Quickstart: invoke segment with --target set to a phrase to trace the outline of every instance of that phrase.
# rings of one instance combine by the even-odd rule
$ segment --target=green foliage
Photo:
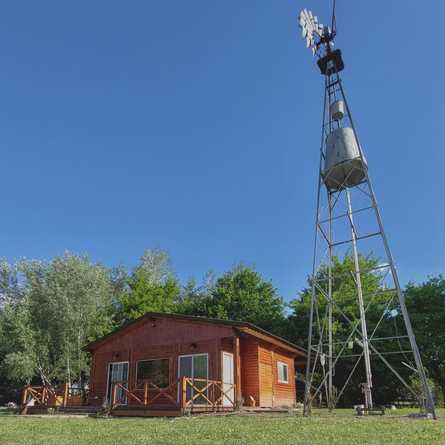
[[[225,274],[217,280],[215,286],[212,290],[209,307],[210,316],[222,319],[240,320],[254,323],[260,327],[275,332],[279,330],[284,320],[284,304],[282,299],[277,293],[271,282],[264,280],[258,272],[244,265],[240,264]]]
[[[308,279],[308,286],[288,305],[289,315],[285,311],[285,306],[276,289],[254,269],[241,264],[217,278],[209,271],[200,285],[192,278],[182,286],[172,270],[168,255],[159,249],[145,251],[136,267],[129,273],[122,267],[110,269],[100,264],[94,264],[86,257],[67,253],[50,261],[23,260],[13,265],[0,260],[0,380],[4,386],[16,386],[35,381],[52,381],[81,380],[88,371],[88,355],[81,350],[82,346],[148,311],[178,313],[189,315],[248,321],[306,347],[312,283]],[[438,402],[445,383],[445,279],[440,275],[421,284],[410,283],[406,290],[406,301],[421,352]],[[333,297],[350,320],[358,321],[352,258],[348,256],[334,259]],[[388,297],[383,285],[382,274],[371,272],[362,274],[362,285],[370,330],[378,322]],[[378,402],[388,402],[400,397],[407,397],[394,375],[377,359],[372,361],[375,398]],[[384,318],[379,335],[392,335],[404,329],[400,313]],[[362,398],[358,384],[365,380],[361,365],[343,399],[347,405]],[[335,307],[335,339],[345,339],[352,329]],[[379,262],[375,257],[359,257],[361,271],[373,269]],[[336,367],[337,376],[347,375],[354,363],[345,361]],[[326,301],[321,291],[317,290],[320,314],[326,309]],[[317,274],[317,281],[322,284],[328,275],[328,270],[322,267]],[[402,366],[397,369],[405,378],[414,378],[409,367]],[[383,347],[383,351],[404,349],[406,345],[401,343]],[[360,353],[360,348],[355,344],[350,353]],[[403,358],[409,364],[411,359]]]
[[[150,311],[167,313],[174,312],[175,306],[179,298],[180,290],[180,286],[169,265],[168,257],[164,252],[157,250],[147,250],[141,259],[139,264],[127,280],[127,287],[119,296],[116,303],[116,319],[119,324],[135,319]]]
[[[421,284],[408,283],[405,294],[407,306],[415,333],[417,342],[423,358],[425,366],[434,382],[441,387],[443,392],[442,399],[445,394],[445,286],[445,278],[440,274],[438,277],[431,277],[425,282]]]
[[[442,407],[444,404],[444,397],[443,392],[441,386],[437,382],[428,377],[427,382],[433,396],[435,403],[436,407]],[[412,374],[408,381],[409,385],[418,393],[422,393],[422,386],[418,374]]]
[[[334,277],[332,290],[335,303],[333,310],[334,323],[333,330],[336,343],[334,353],[339,353],[352,330],[351,324],[346,320],[345,315],[353,324],[358,323],[359,316],[355,278],[352,272],[354,268],[352,256],[348,255],[342,259],[335,257],[333,263],[332,276]],[[384,275],[374,270],[378,264],[378,259],[371,256],[359,256],[364,304],[367,309],[366,315],[368,328],[368,336],[371,336],[380,319],[390,295],[385,290],[383,283]],[[292,312],[288,320],[287,337],[296,343],[307,347],[307,338],[312,287],[312,282],[308,278],[308,287],[303,290],[298,298],[292,301],[290,305]],[[374,388],[373,392],[376,403],[388,403],[405,394],[400,391],[401,385],[393,373],[384,365],[380,359],[374,356],[372,362]],[[344,406],[350,406],[363,398],[360,387],[360,383],[365,381],[363,360],[362,365],[357,368],[341,400]],[[382,319],[375,337],[395,336],[398,329],[402,330],[401,315],[394,317],[387,316]],[[342,386],[345,376],[349,375],[356,361],[356,357],[337,361],[334,379],[334,384],[339,390]],[[378,343],[378,349],[382,352],[398,351],[406,345],[400,345],[395,342]],[[321,291],[317,289],[318,310],[321,321],[327,305],[327,300]],[[326,267],[322,267],[317,273],[316,278],[318,284],[326,290],[328,271]],[[406,380],[412,372],[407,366],[392,364]],[[362,353],[362,348],[354,341],[352,350],[348,348],[345,354],[351,355]],[[359,338],[359,334],[354,334],[351,339]],[[318,324],[313,331],[318,333]],[[328,327],[324,325],[325,333]]]
[[[61,257],[57,257],[49,262],[23,260],[7,268],[3,267],[3,286],[8,283],[9,291],[4,293],[4,304],[0,313],[0,337],[5,340],[0,343],[0,367],[6,378],[17,383],[27,383],[38,376],[43,381],[52,381],[81,380],[83,374],[88,372],[88,357],[81,349],[88,339],[112,328],[111,320],[103,316],[104,308],[111,305],[114,291],[114,287],[110,270],[98,264],[92,264],[88,258],[67,253]]]
[[[359,317],[357,306],[357,295],[355,279],[351,272],[354,268],[352,255],[341,259],[334,256],[332,272],[333,279],[332,290],[333,300],[338,303],[344,313],[350,320],[357,321]],[[308,287],[302,290],[299,296],[290,302],[289,306],[292,312],[289,318],[287,336],[300,345],[307,346],[307,338],[312,288],[312,281],[308,277]],[[369,310],[369,314],[378,313],[381,305],[388,298],[384,294],[373,297],[376,292],[382,289],[382,276],[377,273],[362,273],[361,278],[365,306],[373,299],[373,305]],[[334,307],[333,314],[335,322],[333,329],[336,338],[346,338],[350,331],[348,323],[343,318],[338,308]],[[379,264],[377,258],[360,256],[359,263],[361,271],[371,270]],[[328,270],[326,266],[322,266],[316,275],[316,280],[322,288],[326,290],[328,275]],[[317,288],[316,292],[317,296],[319,313],[323,314],[327,305],[327,301],[322,292]]]
[[[270,281],[264,280],[258,272],[244,265],[240,264],[224,274],[215,281],[212,273],[207,273],[203,286],[197,286],[195,280],[189,280],[182,290],[180,299],[176,307],[176,311],[183,314],[251,322],[262,328],[277,334],[281,333],[285,321],[283,301]]]
[[[215,284],[214,276],[212,272],[208,272],[205,277],[203,285],[197,286],[195,279],[189,279],[186,284],[182,289],[180,294],[180,298],[176,305],[175,311],[180,314],[196,316],[210,317],[212,312],[212,297],[211,297]]]

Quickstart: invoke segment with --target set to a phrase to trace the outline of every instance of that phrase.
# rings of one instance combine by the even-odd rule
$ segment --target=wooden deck
[[[174,417],[186,414],[192,414],[233,411],[235,407],[234,397],[236,385],[208,379],[194,379],[186,377],[182,377],[172,382],[167,388],[160,388],[151,382],[145,381],[141,386],[128,390],[128,381],[112,382],[111,402],[107,409],[101,406],[82,405],[80,397],[73,398],[67,385],[56,388],[47,386],[25,387],[22,395],[21,414],[46,414],[55,413],[59,414],[80,415],[94,414],[103,411],[113,416],[126,417],[138,416],[143,417]]]

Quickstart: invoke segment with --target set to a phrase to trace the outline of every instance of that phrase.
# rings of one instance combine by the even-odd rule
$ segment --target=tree
[[[419,348],[423,359],[424,365],[429,375],[441,389],[445,398],[445,332],[444,328],[445,324],[445,279],[441,274],[437,277],[430,277],[426,282],[419,284],[409,283],[406,288],[406,302]]]
[[[212,293],[215,286],[215,281],[213,273],[210,271],[205,275],[203,284],[197,285],[196,281],[192,278],[188,280],[186,284],[182,287],[179,300],[175,307],[175,312],[186,315],[209,317],[211,316],[212,308]]]
[[[116,320],[119,325],[139,317],[150,311],[155,312],[174,312],[175,306],[179,299],[180,289],[180,285],[171,268],[168,256],[166,253],[159,250],[146,250],[141,258],[139,263],[128,278],[126,284],[126,289],[119,295],[116,306]]]
[[[390,297],[384,286],[384,274],[374,270],[379,263],[378,259],[372,256],[360,256],[359,261],[362,285],[368,330],[368,336],[372,335],[374,329],[381,320],[375,336],[380,337],[394,336],[403,330],[403,321],[397,307],[394,314],[387,310],[386,305]],[[347,255],[342,259],[334,256],[332,274],[334,278],[332,283],[333,299],[338,306],[334,305],[333,312],[334,323],[333,330],[335,341],[341,343],[333,346],[337,354],[351,332],[352,327],[339,311],[340,306],[343,312],[353,323],[358,323],[359,315],[357,303],[357,291],[353,272],[354,264],[352,256]],[[308,277],[308,285],[290,305],[292,312],[288,319],[286,331],[286,336],[297,344],[307,347],[307,340],[312,289],[312,282]],[[401,396],[401,385],[395,376],[377,356],[372,355],[373,380],[374,386],[373,393],[376,403],[390,402]],[[363,359],[361,364],[359,364],[341,401],[347,406],[363,399],[359,383],[365,382]],[[334,380],[334,384],[338,389],[342,387],[345,378],[353,368],[357,357],[352,357],[339,360],[336,365]],[[376,345],[381,352],[400,352],[400,349],[409,349],[404,339],[401,343],[393,342],[381,342]],[[404,378],[408,379],[412,372],[408,367],[401,365],[399,359],[393,360],[390,355],[386,357]],[[318,311],[322,320],[328,302],[317,289]],[[328,278],[327,266],[322,266],[316,276],[317,282],[322,282]],[[362,349],[358,342],[353,342],[352,349],[347,349],[347,355],[361,354]],[[352,335],[352,341],[360,335]],[[318,329],[316,324],[314,332]]]
[[[237,320],[250,322],[255,324],[262,328],[276,333],[280,333],[282,325],[285,319],[284,314],[284,305],[283,301],[270,281],[264,280],[258,272],[242,264],[239,264],[219,278],[216,283],[210,294],[207,305],[208,315],[215,318]]]
[[[2,342],[0,353],[0,367],[6,378],[18,383],[28,383],[38,376],[42,382],[82,380],[82,375],[88,372],[87,356],[81,349],[87,341],[109,331],[112,327],[112,319],[104,317],[104,308],[110,307],[115,296],[116,289],[111,270],[99,264],[94,264],[86,257],[66,253],[48,262],[23,260],[10,267],[10,280],[2,280],[3,286],[8,283],[7,297],[0,315],[0,337],[7,338],[8,342]]]

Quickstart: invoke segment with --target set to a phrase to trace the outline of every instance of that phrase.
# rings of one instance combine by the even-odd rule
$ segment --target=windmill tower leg
[[[334,371],[333,366],[333,307],[332,265],[333,255],[332,248],[333,237],[332,224],[332,200],[330,194],[328,198],[329,226],[328,231],[328,287],[328,356],[329,365],[328,363],[328,407],[331,412],[334,408],[333,379],[333,375]]]
[[[360,270],[357,243],[357,232],[353,220],[353,215],[350,192],[347,188],[346,193],[348,208],[348,217],[351,228],[351,235],[354,265],[355,281],[357,289],[358,303],[360,318],[361,332],[362,336],[363,354],[365,363],[366,379],[366,383],[363,388],[363,390],[365,397],[365,406],[368,410],[373,408],[372,391],[372,377],[368,335],[364,304]]]
[[[424,410],[435,419],[437,419],[434,402],[420,354],[412,327],[403,292],[400,285],[398,275],[383,224],[377,201],[367,167],[365,173],[366,182],[369,190],[369,194],[379,229],[380,234],[383,244],[386,256],[388,260],[391,274],[393,279],[397,294],[398,301],[414,358],[418,375],[422,386]],[[364,162],[364,157],[346,97],[339,74],[336,74],[339,84],[341,95],[344,101],[356,142],[359,148],[360,159]]]

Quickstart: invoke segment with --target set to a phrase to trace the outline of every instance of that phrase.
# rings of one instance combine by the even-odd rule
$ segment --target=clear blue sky
[[[220,274],[241,260],[254,265],[288,299],[304,286],[311,262],[322,89],[322,79],[297,30],[296,17],[302,6],[314,10],[322,20],[329,20],[330,2],[310,0],[300,1],[244,0],[216,1],[62,1],[3,3],[0,18],[0,155],[1,175],[0,255],[12,261],[22,257],[48,259],[67,250],[89,254],[94,261],[133,266],[146,247],[159,247],[168,251],[180,279],[201,278],[209,268]],[[366,153],[385,224],[403,282],[423,279],[429,274],[445,273],[445,236],[444,225],[445,157],[443,24],[445,3],[437,1],[360,1],[338,0],[338,45],[343,51],[345,60],[344,83]]]

